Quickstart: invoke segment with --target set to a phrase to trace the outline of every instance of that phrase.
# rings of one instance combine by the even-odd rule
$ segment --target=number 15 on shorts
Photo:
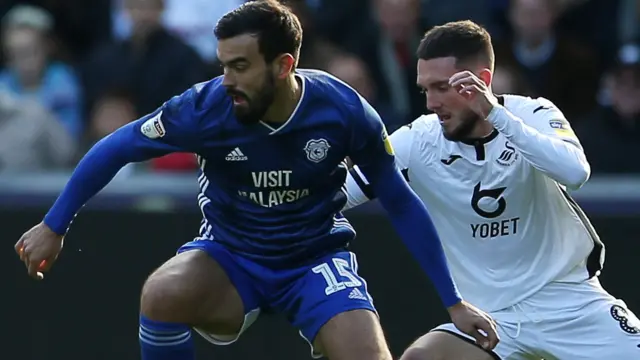
[[[332,258],[330,262],[326,262],[311,268],[314,273],[322,275],[326,282],[325,294],[329,295],[346,289],[359,287],[363,285],[362,281],[357,277],[355,266],[351,266],[347,260],[340,258]]]

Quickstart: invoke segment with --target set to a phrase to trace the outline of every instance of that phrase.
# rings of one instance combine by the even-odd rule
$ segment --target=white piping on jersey
[[[273,135],[277,133],[287,126],[294,118],[302,103],[305,95],[306,89],[306,82],[304,77],[299,74],[295,74],[295,78],[300,78],[301,82],[301,87],[302,87],[300,99],[299,99],[297,104],[287,121],[277,128],[277,129],[262,121],[259,123],[266,127],[272,131],[268,135]]]
[[[361,171],[358,166],[354,166],[353,168],[354,170],[358,175],[365,185],[370,185],[369,181],[368,180],[364,174]]]
[[[366,279],[360,277],[358,273],[359,267],[355,253],[351,252],[350,253],[350,261],[354,274],[358,276],[359,280],[363,283],[365,294],[369,301],[373,304],[373,299],[371,295],[369,294],[368,289],[368,285]]]
[[[333,229],[331,230],[342,228],[344,228],[351,231],[355,234],[355,230],[346,218],[339,218],[334,215],[333,222]]]
[[[198,183],[200,188],[200,192],[197,197],[198,205],[203,216],[199,232],[199,237],[196,238],[196,240],[211,240],[212,238],[211,232],[212,226],[208,222],[205,215],[205,206],[212,201],[205,195],[206,190],[207,190],[210,183],[209,179],[205,176],[206,159],[199,156],[197,156],[198,163],[200,166],[201,172],[198,178]]]

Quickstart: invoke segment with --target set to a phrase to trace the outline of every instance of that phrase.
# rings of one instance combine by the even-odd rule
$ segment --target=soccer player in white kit
[[[390,140],[396,154],[396,162],[414,190],[430,209],[434,223],[441,237],[453,275],[463,296],[493,317],[497,324],[500,342],[493,352],[484,351],[451,324],[441,325],[420,338],[405,351],[402,360],[422,359],[479,360],[502,359],[621,360],[640,359],[640,324],[624,302],[613,297],[602,288],[597,277],[603,268],[604,246],[584,213],[567,193],[567,189],[577,189],[586,182],[590,174],[590,168],[579,142],[562,112],[550,100],[512,95],[494,96],[490,87],[494,65],[494,54],[490,37],[486,30],[469,20],[437,26],[425,34],[418,49],[418,86],[424,90],[428,109],[435,113],[423,116],[392,134]],[[343,190],[348,196],[348,209],[375,197],[359,168],[353,167]]]

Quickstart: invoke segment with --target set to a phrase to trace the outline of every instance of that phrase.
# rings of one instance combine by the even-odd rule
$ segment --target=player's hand
[[[49,270],[53,263],[57,258],[63,246],[63,236],[59,235],[54,232],[44,223],[40,223],[25,233],[16,244],[14,248],[19,257],[25,264],[27,268],[29,276],[39,280],[43,279],[44,275],[43,273]]]
[[[499,338],[497,334],[495,322],[488,314],[468,303],[463,301],[447,309],[448,310],[453,323],[459,330],[475,339],[477,344],[486,350],[492,350],[499,343]]]
[[[463,71],[455,74],[449,79],[450,86],[457,90],[468,102],[471,109],[485,120],[486,118],[494,107],[499,104],[497,99],[484,81],[470,71]]]

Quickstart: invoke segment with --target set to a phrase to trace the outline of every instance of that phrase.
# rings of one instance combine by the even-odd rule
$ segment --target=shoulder
[[[421,164],[428,160],[435,153],[433,149],[438,143],[438,139],[442,133],[438,118],[434,113],[429,115],[423,115],[416,119],[412,122],[397,129],[390,137],[390,141],[393,147],[396,151],[396,155],[404,166],[409,167],[417,158]]]
[[[300,69],[296,72],[305,79],[307,87],[307,95],[317,104],[323,106],[332,107],[340,111],[353,115],[361,115],[364,109],[368,104],[358,93],[355,89],[336,77],[326,72],[320,70],[304,69]]]
[[[57,95],[66,94],[69,96],[76,96],[80,86],[79,81],[73,68],[63,63],[53,63],[47,67],[44,84],[45,83],[50,92],[52,89]]]
[[[430,114],[426,115],[423,115],[419,117],[412,122],[406,125],[401,128],[406,128],[415,132],[418,134],[428,137],[432,136],[434,137],[441,133],[441,128],[439,120],[436,114]]]
[[[231,109],[232,103],[226,95],[226,91],[222,84],[222,78],[218,77],[208,81],[199,83],[194,85],[181,94],[177,95],[173,97],[165,103],[162,110],[169,115],[189,116],[198,119],[204,118],[222,120],[224,114],[227,114]]]
[[[397,129],[391,136],[392,141],[411,139],[412,145],[429,144],[435,144],[437,139],[441,134],[441,127],[437,115],[433,114],[423,115],[419,117],[412,122]]]
[[[505,101],[504,105],[509,111],[528,125],[547,135],[555,136],[579,145],[579,143],[570,123],[560,109],[551,101],[542,97],[532,98],[514,95],[505,95]]]
[[[534,122],[539,119],[547,119],[550,117],[559,117],[564,118],[564,116],[559,108],[551,101],[542,97],[533,98],[519,95],[501,95],[504,99],[504,107],[508,109],[513,114],[521,118],[525,123]]]
[[[516,95],[503,95],[505,100],[504,105],[509,111],[521,119],[527,124],[540,130],[562,130],[566,127],[570,126],[568,121],[562,111],[551,101],[542,97],[533,98]]]

